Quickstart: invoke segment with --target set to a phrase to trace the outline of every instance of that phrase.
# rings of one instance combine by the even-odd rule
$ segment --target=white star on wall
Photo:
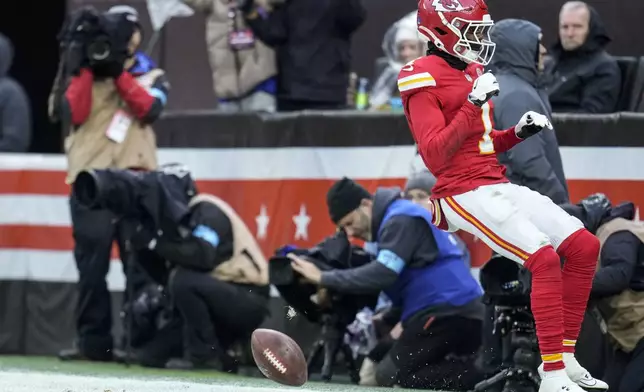
[[[258,214],[255,219],[257,227],[256,238],[261,239],[265,239],[267,235],[267,229],[271,218],[267,214],[267,207],[261,204],[259,216]]]
[[[293,216],[293,221],[296,225],[295,240],[301,239],[308,240],[308,226],[311,220],[311,217],[307,215],[306,206],[302,204],[299,211],[298,215]]]
[[[636,209],[634,220],[635,221],[640,221],[640,217],[639,208],[638,206]]]

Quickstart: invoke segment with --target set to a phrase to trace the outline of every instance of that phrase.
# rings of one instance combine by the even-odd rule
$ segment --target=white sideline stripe
[[[78,282],[78,274],[72,252],[62,251],[23,250],[9,249],[0,249],[0,282],[5,281],[25,281],[40,282],[73,283]],[[122,293],[125,289],[125,281],[123,273],[123,266],[120,260],[115,259],[110,262],[110,267],[106,279],[109,291]],[[279,296],[275,287],[271,286],[271,296],[275,297]]]
[[[335,179],[344,176],[365,179],[392,178],[405,178],[409,175],[414,153],[413,146],[391,146],[387,147],[354,147],[332,148],[313,147],[299,148],[180,149],[159,149],[159,163],[180,162],[188,165],[197,179],[208,180],[260,180],[283,179]],[[562,147],[561,150],[566,176],[570,179],[593,180],[597,179],[634,180],[644,180],[644,148],[616,147]],[[0,170],[21,170],[66,171],[66,161],[62,155],[12,154],[0,154]]]
[[[0,391],[23,392],[43,392],[80,391],[84,392],[95,391],[166,392],[184,391],[185,392],[282,392],[289,389],[267,380],[240,380],[203,382],[200,383],[157,376],[145,377],[126,377],[62,374],[58,372],[41,372],[6,369],[0,372]],[[296,390],[303,392],[312,392],[324,390],[320,387],[305,387]]]

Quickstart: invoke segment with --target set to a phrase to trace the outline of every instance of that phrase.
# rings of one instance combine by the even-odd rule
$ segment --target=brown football
[[[251,344],[252,354],[256,364],[262,373],[268,378],[283,385],[294,386],[302,386],[308,379],[308,372],[306,360],[302,351],[298,344],[290,337],[278,331],[267,329],[258,329],[253,332],[251,339]]]

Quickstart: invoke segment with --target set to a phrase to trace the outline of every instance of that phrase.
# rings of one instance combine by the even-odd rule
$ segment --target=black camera
[[[136,25],[129,20],[127,14],[113,13],[101,13],[92,7],[84,7],[71,14],[59,37],[61,48],[72,63],[71,68],[78,68],[85,63],[94,69],[99,70],[108,63],[117,62],[122,65],[128,55],[128,45]]]
[[[81,171],[73,184],[73,193],[80,204],[93,209],[106,209],[118,216],[130,218],[156,231],[162,230],[165,236],[179,235],[178,230],[180,226],[190,226],[189,217],[189,201],[197,192],[196,186],[189,172],[177,164],[167,164],[154,171],[141,171],[110,169]]]
[[[289,253],[293,253],[311,262],[324,271],[359,267],[372,261],[372,256],[359,247],[351,244],[345,232],[339,231],[308,250],[286,246],[278,249],[269,262],[269,275],[271,284],[275,285],[281,296],[289,305],[312,322],[321,325],[321,332],[308,357],[309,373],[312,373],[313,367],[322,360],[321,374],[323,381],[330,381],[337,354],[342,351],[351,380],[356,383],[359,381],[358,369],[349,346],[344,343],[344,336],[348,325],[354,321],[357,313],[366,306],[372,308],[377,304],[378,294],[359,295],[343,293],[331,290],[325,290],[325,300],[315,302],[310,298],[319,293],[318,286],[304,281],[291,268],[290,260],[285,256]]]
[[[494,373],[491,377],[475,385],[475,391],[490,391],[537,392],[540,382],[537,370],[540,359],[534,319],[530,309],[530,275],[528,271],[511,260],[499,255],[494,255],[481,270],[480,281],[485,293],[484,302],[487,308],[486,317],[491,317],[493,331],[485,331],[481,361],[484,372]]]

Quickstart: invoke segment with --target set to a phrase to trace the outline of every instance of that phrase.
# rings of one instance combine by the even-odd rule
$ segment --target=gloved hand
[[[532,111],[528,111],[530,112],[525,113],[515,127],[515,132],[517,136],[521,139],[525,139],[538,133],[544,128],[553,129],[552,125],[546,116]]]
[[[487,72],[482,75],[475,80],[473,85],[472,92],[470,93],[468,98],[470,102],[479,107],[483,106],[486,102],[494,96],[498,95],[500,90],[499,85],[495,76],[491,72]]]

